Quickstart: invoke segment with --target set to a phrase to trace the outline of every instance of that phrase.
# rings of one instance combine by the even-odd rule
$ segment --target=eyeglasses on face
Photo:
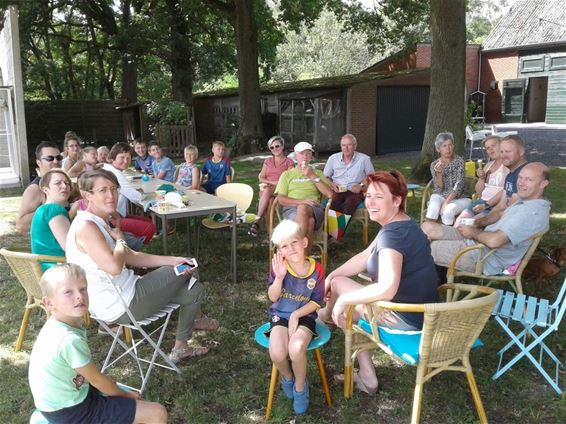
[[[99,189],[95,190],[89,190],[87,191],[93,194],[96,194],[107,195],[109,191],[110,192],[114,195],[118,194],[120,190],[120,188],[119,187],[111,186],[109,187],[103,187]]]
[[[62,155],[52,156],[54,155],[49,155],[41,158],[41,160],[44,160],[48,162],[52,162],[55,160],[59,162],[60,162],[63,160],[63,156]]]
[[[280,145],[272,145],[271,147],[270,145],[270,150],[274,150],[275,149],[283,147]]]

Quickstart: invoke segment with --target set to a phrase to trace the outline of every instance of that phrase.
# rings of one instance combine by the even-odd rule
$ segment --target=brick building
[[[280,133],[290,145],[305,140],[313,143],[318,151],[338,151],[340,135],[349,132],[357,136],[359,150],[371,155],[420,149],[426,120],[430,82],[431,44],[418,44],[410,54],[394,55],[377,63],[355,75],[262,86],[262,108],[266,137]],[[488,123],[517,122],[529,122],[566,123],[566,25],[566,8],[563,0],[517,0],[506,16],[502,17],[482,46],[469,44],[466,48],[466,96],[479,105],[476,115],[477,120]],[[195,116],[197,139],[202,142],[218,139],[229,140],[237,123],[240,108],[236,89],[195,95]]]

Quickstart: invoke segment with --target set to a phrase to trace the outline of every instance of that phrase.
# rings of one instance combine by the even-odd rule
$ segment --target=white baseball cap
[[[294,152],[296,153],[300,153],[306,150],[312,150],[310,151],[314,152],[313,146],[310,143],[302,141],[304,142],[302,142],[297,143],[294,147]]]

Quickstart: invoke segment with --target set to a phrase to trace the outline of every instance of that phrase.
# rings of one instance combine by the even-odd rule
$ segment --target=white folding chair
[[[499,290],[500,294],[499,300],[492,313],[496,320],[512,340],[498,352],[500,358],[497,372],[492,376],[494,380],[500,377],[522,358],[526,356],[556,392],[560,395],[562,391],[558,384],[560,369],[562,365],[560,360],[550,349],[545,342],[546,337],[557,331],[566,310],[566,278],[554,303],[551,304],[548,300],[511,292]],[[514,345],[519,349],[519,353],[502,366],[503,355]],[[554,367],[554,378],[544,369],[544,362],[547,358]],[[517,323],[521,331],[515,334],[509,325],[513,321]],[[532,349],[539,347],[538,359],[531,354]]]
[[[91,317],[97,320],[99,323],[113,338],[112,344],[101,369],[103,373],[108,369],[116,364],[122,359],[129,355],[136,362],[141,380],[141,386],[138,388],[121,383],[125,387],[143,394],[149,379],[152,369],[156,366],[174,371],[180,374],[180,370],[161,349],[161,344],[170,319],[173,312],[179,308],[180,304],[168,304],[163,307],[153,315],[140,320],[135,318],[121,296],[117,287],[112,283],[131,321],[131,324],[119,324],[119,329],[115,331],[110,329],[108,324],[91,313]],[[141,356],[140,347],[146,343],[151,346],[153,350],[150,359]],[[131,347],[119,337],[128,329],[131,334]],[[149,333],[143,328],[163,318],[163,322]],[[118,345],[125,351],[113,359],[112,358]],[[136,340],[134,334],[131,330],[137,331],[141,337]],[[157,339],[155,342],[152,337],[156,333]],[[160,356],[164,363],[157,362]]]

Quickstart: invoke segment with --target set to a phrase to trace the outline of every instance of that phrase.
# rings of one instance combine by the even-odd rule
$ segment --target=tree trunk
[[[241,120],[239,129],[238,154],[244,154],[258,151],[262,139],[263,131],[261,116],[258,62],[257,30],[253,8],[253,0],[235,0],[235,15],[234,24],[236,36],[240,107],[240,114]]]
[[[172,92],[172,98],[187,105],[187,110],[191,110],[193,99],[192,91],[193,85],[193,73],[191,59],[191,49],[189,37],[189,29],[187,20],[177,0],[167,0],[166,4],[168,12],[170,32],[170,43],[171,49],[170,60]]]
[[[466,43],[465,12],[465,0],[431,0],[431,28],[432,40],[431,63],[431,80],[430,93],[424,139],[420,159],[413,169],[413,176],[421,181],[425,181],[431,178],[429,167],[436,154],[434,139],[438,133],[448,131],[454,133],[456,152],[462,155],[464,148],[465,126],[464,114],[465,110],[465,65]]]
[[[137,59],[130,51],[127,37],[118,37],[118,49],[122,55],[122,88],[121,97],[125,100],[127,104],[137,103]],[[130,10],[131,2],[124,0],[122,6],[122,19],[123,27],[121,31],[122,33],[126,32],[130,24],[131,12]]]

